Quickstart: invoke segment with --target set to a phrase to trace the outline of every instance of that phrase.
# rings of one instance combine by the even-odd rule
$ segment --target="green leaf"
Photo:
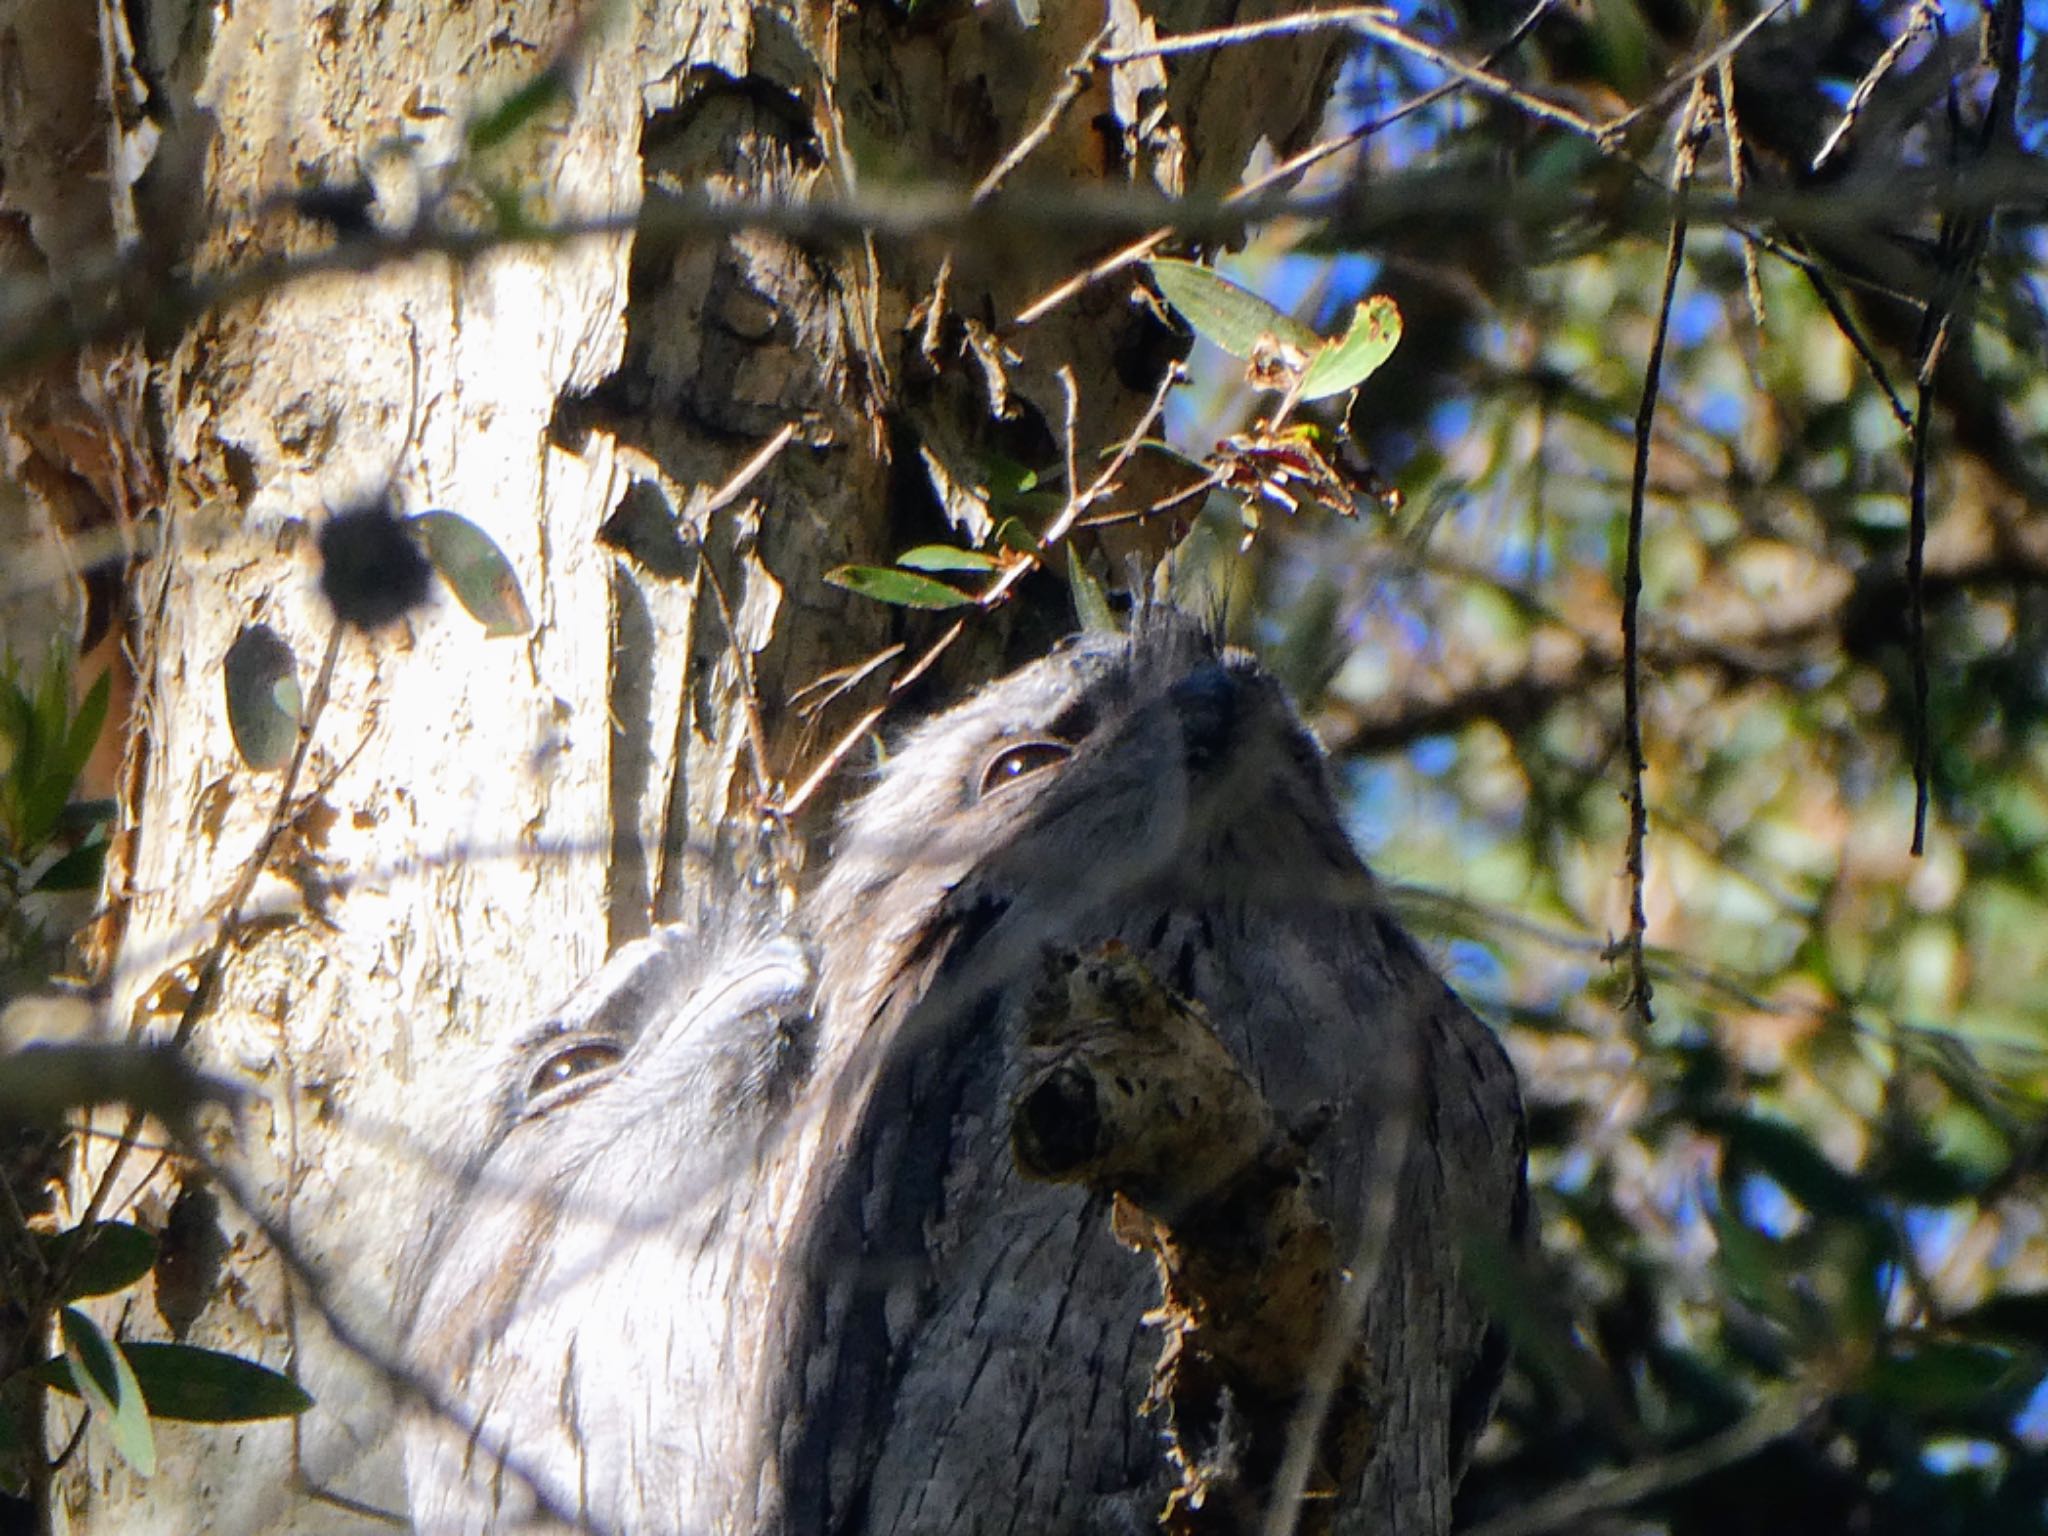
[[[2011,1352],[1983,1344],[1930,1340],[1900,1350],[1873,1365],[1866,1386],[1875,1395],[1921,1411],[1968,1407],[1982,1403],[1985,1397],[2010,1380],[2018,1363]]]
[[[111,799],[70,800],[59,815],[57,830],[62,831],[87,831],[111,824],[117,813],[117,802]]]
[[[979,551],[943,545],[927,545],[914,548],[898,556],[896,563],[899,567],[926,572],[948,571],[985,573],[997,570],[1001,563],[992,556]]]
[[[825,579],[828,583],[870,598],[897,606],[936,610],[963,606],[975,602],[973,596],[938,580],[900,570],[860,566],[843,566],[826,573]]]
[[[471,123],[468,136],[470,146],[473,151],[485,151],[501,145],[552,105],[568,97],[566,82],[558,68],[549,68],[515,90],[495,107]]]
[[[1003,548],[1019,553],[1035,557],[1041,552],[1041,541],[1025,523],[1016,517],[1006,517],[996,525],[993,536],[994,541]]]
[[[1787,1309],[1787,1293],[1782,1274],[1783,1258],[1776,1243],[1726,1213],[1718,1213],[1711,1219],[1718,1239],[1720,1276],[1738,1298],[1754,1309],[1782,1319]]]
[[[74,892],[96,890],[100,882],[108,845],[102,840],[95,840],[79,846],[56,861],[36,879],[33,889],[39,892]]]
[[[238,753],[247,765],[261,772],[286,768],[297,747],[303,704],[297,680],[294,653],[282,636],[265,624],[244,625],[223,659],[223,674],[230,728]]]
[[[408,519],[419,536],[428,559],[463,606],[483,626],[488,637],[523,635],[532,628],[532,619],[517,577],[507,557],[480,527],[452,511],[431,510]]]
[[[23,769],[23,758],[33,738],[34,722],[33,707],[27,695],[12,678],[0,679],[0,773],[14,779]]]
[[[240,1357],[183,1344],[124,1342],[119,1349],[137,1382],[149,1414],[155,1418],[185,1422],[226,1423],[294,1416],[314,1407],[314,1399],[288,1376]],[[27,1372],[48,1387],[71,1396],[79,1395],[63,1360],[42,1362]]]
[[[1071,544],[1068,548],[1068,577],[1077,617],[1085,631],[1115,634],[1118,625],[1104,588],[1084,566]]]
[[[141,1279],[153,1267],[158,1249],[156,1239],[146,1230],[121,1222],[99,1222],[89,1229],[73,1228],[39,1238],[45,1263],[54,1274],[70,1265],[83,1244],[83,1256],[78,1258],[58,1299],[64,1302],[121,1291]]]
[[[989,454],[982,459],[990,508],[996,516],[1044,516],[1053,514],[1064,502],[1063,494],[1047,486],[1040,472],[997,454]],[[1063,478],[1063,472],[1055,471],[1051,478]]]
[[[1798,1202],[1814,1213],[1860,1220],[1872,1218],[1871,1200],[1861,1183],[1831,1162],[1805,1134],[1788,1124],[1745,1115],[1707,1117],[1704,1127],[1721,1133],[1729,1153],[1724,1168],[1730,1175],[1750,1167],[1767,1174]]]
[[[315,1401],[297,1382],[275,1370],[233,1355],[178,1343],[123,1343],[122,1347],[153,1417],[190,1422],[224,1423],[294,1416],[310,1409]]]
[[[20,804],[18,832],[24,849],[39,849],[51,838],[74,784],[70,777],[46,771],[24,784]],[[44,755],[38,751],[38,760]]]
[[[1313,355],[1323,346],[1323,339],[1309,327],[1287,315],[1262,298],[1208,268],[1182,260],[1159,258],[1146,263],[1163,296],[1198,335],[1240,358],[1249,358],[1263,336],[1271,336]]]
[[[1997,1294],[1980,1305],[1949,1320],[1950,1327],[1958,1332],[1981,1338],[1992,1338],[2020,1347],[2031,1347],[2048,1336],[2048,1291]]]
[[[1000,454],[991,452],[982,457],[982,465],[991,499],[1007,498],[1014,499],[1036,492],[1040,489],[1038,472],[1017,461]]]
[[[108,712],[111,684],[111,670],[105,670],[97,677],[71,720],[59,761],[53,768],[64,778],[68,797],[100,737]]]
[[[64,653],[53,647],[39,682],[34,706],[38,736],[47,747],[60,752],[69,716],[70,672]]]
[[[153,1436],[141,1388],[125,1356],[107,1340],[90,1318],[74,1308],[64,1307],[59,1317],[66,1348],[65,1361],[74,1386],[109,1434],[118,1452],[141,1477],[153,1475],[156,1460]]]
[[[1308,366],[1299,397],[1308,402],[1351,390],[1385,363],[1397,346],[1402,333],[1402,319],[1394,300],[1383,295],[1370,298],[1356,306],[1351,327],[1341,340],[1325,343]]]

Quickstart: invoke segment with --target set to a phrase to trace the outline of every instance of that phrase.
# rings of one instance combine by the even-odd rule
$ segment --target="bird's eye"
[[[528,1080],[526,1097],[529,1107],[543,1107],[545,1101],[558,1097],[564,1089],[616,1064],[624,1053],[618,1041],[606,1039],[583,1039],[567,1043],[552,1051],[544,1058]]]
[[[978,796],[985,797],[1040,770],[1057,765],[1072,756],[1072,748],[1061,742],[1041,739],[1015,743],[1002,749],[989,760],[981,774]]]

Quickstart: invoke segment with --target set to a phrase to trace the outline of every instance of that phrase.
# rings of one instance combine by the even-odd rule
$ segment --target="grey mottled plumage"
[[[1170,1482],[1156,1428],[1139,1415],[1157,1345],[1138,1320],[1158,1296],[1151,1264],[1116,1244],[1101,1210],[1070,1189],[1024,1182],[1011,1162],[1006,1108],[1018,1077],[1019,1015],[1046,948],[1120,939],[1169,986],[1198,1001],[1282,1115],[1334,1114],[1315,1146],[1341,1247],[1356,1254],[1377,1403],[1377,1447],[1339,1529],[1444,1532],[1462,1459],[1490,1407],[1502,1360],[1481,1308],[1460,1282],[1462,1232],[1506,1243],[1525,1225],[1524,1138],[1515,1075],[1495,1038],[1445,986],[1394,918],[1343,834],[1319,751],[1274,680],[1245,656],[1220,652],[1192,620],[1154,611],[1128,637],[1086,635],[909,734],[846,820],[826,874],[802,914],[821,955],[816,1095],[778,1351],[784,1358],[765,1409],[764,1486],[787,1533],[1061,1533],[1150,1529]]]
[[[799,914],[820,959],[813,1030],[807,952],[756,922],[704,919],[626,947],[513,1053],[504,1084],[479,1095],[484,1145],[433,1234],[412,1341],[418,1368],[455,1407],[461,1426],[420,1414],[408,1430],[407,1469],[414,1523],[425,1533],[526,1529],[541,1510],[602,1532],[1013,1533],[1149,1531],[1173,1479],[1156,1426],[1139,1416],[1157,1346],[1139,1321],[1159,1295],[1151,1263],[1117,1245],[1102,1210],[1072,1189],[1023,1181],[1009,1153],[1009,1105],[1020,1074],[1020,1018],[1047,951],[1121,939],[1163,983],[1196,1001],[1283,1116],[1329,1119],[1313,1146],[1344,1253],[1356,1253],[1376,1400],[1377,1447],[1339,1529],[1442,1532],[1468,1441],[1483,1423],[1501,1363],[1480,1309],[1459,1282],[1461,1233],[1512,1240],[1524,1225],[1520,1104],[1506,1057],[1403,934],[1343,836],[1317,749],[1272,678],[1177,615],[1152,613],[1130,637],[1086,636],[911,733],[848,817],[823,878]]]
[[[628,944],[510,1052],[501,1079],[481,1083],[470,1114],[484,1138],[460,1190],[439,1216],[419,1272],[420,1300],[409,1338],[415,1368],[455,1409],[447,1419],[416,1409],[405,1427],[409,1509],[420,1536],[457,1536],[563,1526],[600,1532],[673,1533],[730,1529],[737,1501],[753,1497],[746,1464],[764,1333],[756,1324],[770,1262],[761,1167],[780,1110],[806,1064],[811,967],[803,948],[735,908],[719,916],[708,916]]]

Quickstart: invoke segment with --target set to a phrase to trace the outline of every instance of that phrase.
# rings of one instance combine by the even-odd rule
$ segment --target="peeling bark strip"
[[[1329,1345],[1332,1291],[1342,1282],[1333,1226],[1317,1207],[1305,1136],[1283,1126],[1197,1005],[1170,992],[1119,941],[1055,960],[1027,1011],[1025,1079],[1013,1101],[1012,1148],[1020,1170],[1033,1179],[1076,1184],[1111,1198],[1116,1237],[1156,1261],[1164,1300],[1145,1318],[1164,1338],[1144,1412],[1163,1414],[1169,1456],[1181,1475],[1160,1518],[1172,1536],[1224,1536],[1259,1529],[1314,1356]],[[1295,1529],[1311,1534],[1329,1529],[1370,1453],[1373,1423],[1363,1342],[1351,1349],[1321,1434],[1319,1455]]]

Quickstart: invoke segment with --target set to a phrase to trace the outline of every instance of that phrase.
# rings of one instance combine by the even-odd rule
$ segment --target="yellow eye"
[[[980,777],[978,796],[985,797],[1038,771],[1057,765],[1072,756],[1072,748],[1063,743],[1050,740],[1032,740],[1011,744],[994,755],[985,766]]]
[[[569,1044],[549,1054],[534,1071],[527,1085],[527,1098],[529,1105],[554,1096],[567,1086],[615,1064],[623,1055],[622,1047],[615,1040],[585,1040]]]

